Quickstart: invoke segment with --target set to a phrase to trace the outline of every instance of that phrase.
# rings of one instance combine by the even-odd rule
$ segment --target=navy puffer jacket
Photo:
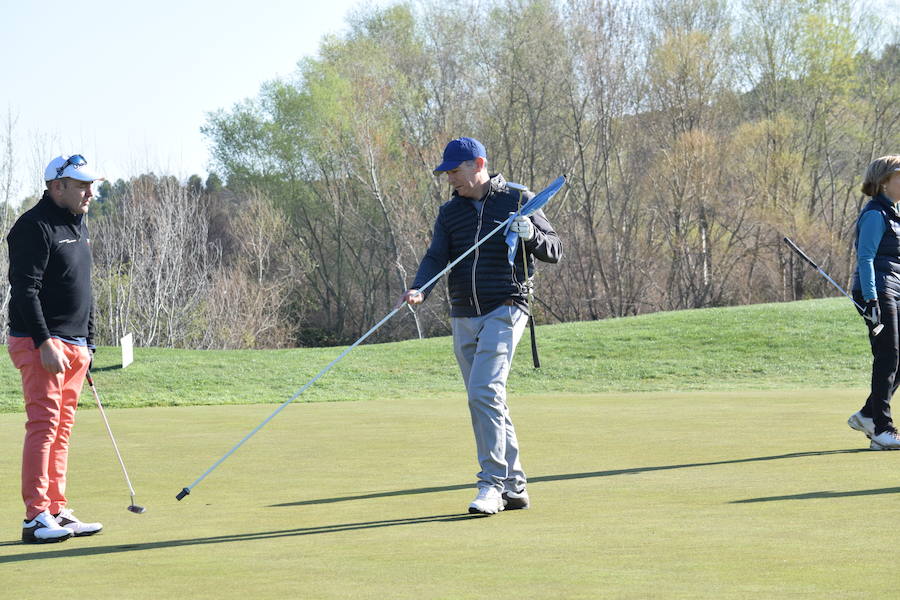
[[[498,174],[490,178],[490,189],[479,211],[471,199],[458,196],[455,192],[452,198],[440,207],[434,227],[432,242],[419,266],[412,289],[419,289],[427,296],[432,288],[421,290],[424,284],[505,220],[519,208],[519,192],[509,189],[502,175]],[[509,264],[504,230],[502,229],[451,269],[448,280],[452,317],[472,317],[487,314],[510,299],[527,313],[527,289],[520,244],[513,266]],[[535,236],[525,244],[529,278],[534,272],[534,258],[550,263],[557,263],[563,254],[560,239],[541,210],[530,216],[535,228]],[[525,203],[534,195],[527,191],[521,199]]]

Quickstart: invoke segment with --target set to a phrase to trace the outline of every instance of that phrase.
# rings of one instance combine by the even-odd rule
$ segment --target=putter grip
[[[796,253],[804,260],[817,270],[819,270],[818,265],[811,260],[792,240],[785,236],[783,239],[785,243],[789,245],[794,252]]]
[[[533,365],[536,369],[541,367],[541,364],[536,343],[535,330],[534,320],[533,315],[529,316],[529,320],[531,343],[532,356],[533,360]]]
[[[186,496],[190,494],[190,490],[188,488],[184,488],[177,494],[176,499],[179,501],[183,499]]]

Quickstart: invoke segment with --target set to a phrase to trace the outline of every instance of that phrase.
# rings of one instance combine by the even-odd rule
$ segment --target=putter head
[[[521,192],[528,191],[528,187],[521,184],[510,182],[506,182],[507,187],[512,190]]]
[[[142,514],[146,511],[145,507],[133,504],[132,504],[127,507],[127,510],[136,514]]]
[[[879,324],[872,329],[872,334],[873,336],[877,336],[882,330],[884,326],[883,324]]]

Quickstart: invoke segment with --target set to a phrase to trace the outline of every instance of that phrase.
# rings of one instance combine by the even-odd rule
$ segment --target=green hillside
[[[538,326],[538,340],[543,366],[539,371],[532,368],[527,331],[520,347],[510,380],[510,394],[537,392],[575,393],[700,390],[727,390],[849,386],[864,387],[868,377],[869,353],[864,326],[847,299],[831,299],[671,312],[600,321]],[[95,358],[95,378],[102,397],[111,406],[149,406],[245,403],[280,403],[289,398],[341,352],[344,347],[261,351],[196,351],[149,348],[135,349],[135,363],[123,371],[118,347],[100,347]],[[429,397],[460,393],[461,385],[449,337],[359,346],[303,394],[297,401],[333,401],[364,400],[381,397]],[[21,410],[18,376],[4,351],[0,371],[0,413]]]

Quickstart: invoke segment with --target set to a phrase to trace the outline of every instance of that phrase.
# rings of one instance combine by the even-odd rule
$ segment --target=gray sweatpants
[[[522,491],[527,481],[520,463],[518,442],[506,401],[506,383],[516,346],[521,338],[527,323],[527,315],[518,307],[502,305],[488,314],[478,317],[451,319],[455,353],[466,386],[480,469],[478,476],[478,488],[492,486],[501,491]]]

